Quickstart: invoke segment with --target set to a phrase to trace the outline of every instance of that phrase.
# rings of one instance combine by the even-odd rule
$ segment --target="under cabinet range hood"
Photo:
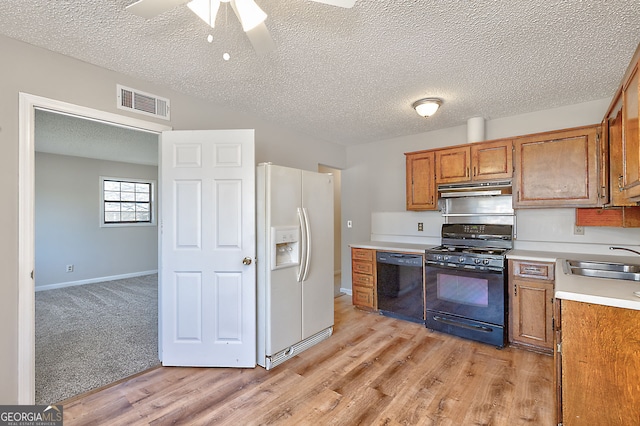
[[[502,181],[470,182],[462,183],[442,184],[437,187],[440,198],[467,197],[480,196],[503,195],[512,193],[512,182],[509,180],[504,180]]]

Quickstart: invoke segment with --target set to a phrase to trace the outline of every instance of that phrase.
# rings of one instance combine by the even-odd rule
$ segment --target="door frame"
[[[35,266],[35,187],[35,109],[42,109],[86,119],[158,134],[163,131],[172,130],[170,126],[142,120],[26,93],[20,92],[19,97],[18,202],[18,349],[17,353],[18,367],[18,404],[25,405],[35,404],[35,283],[33,275]]]

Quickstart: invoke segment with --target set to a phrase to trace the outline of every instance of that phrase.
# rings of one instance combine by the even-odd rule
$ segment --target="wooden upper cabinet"
[[[532,135],[516,139],[514,143],[515,149],[514,208],[530,207],[566,207],[597,206],[599,202],[598,139],[599,125],[597,125]]]
[[[441,184],[474,181],[480,181],[511,178],[513,169],[512,158],[512,140],[499,140],[495,141],[478,143],[440,150],[436,150],[436,184]]]
[[[638,68],[640,62],[639,58],[635,63],[630,75],[623,85],[622,93],[623,101],[622,137],[623,173],[623,185],[629,199],[633,201],[640,201],[640,152],[639,129],[638,125],[639,119],[639,93],[640,87],[639,83],[640,75]]]
[[[423,152],[406,153],[406,210],[435,210],[437,207],[437,196],[435,183],[434,179],[435,175],[434,168],[434,151],[421,151]]]
[[[499,140],[497,141],[482,143],[471,145],[472,175],[472,180],[482,180],[505,179],[511,178],[513,173],[513,166],[512,155],[513,149],[511,140]]]
[[[624,165],[622,131],[622,108],[618,110],[614,117],[609,118],[605,123],[606,128],[602,130],[607,133],[608,139],[609,161],[610,185],[610,204],[615,207],[620,206],[635,206],[636,203],[630,200],[624,183]]]
[[[461,146],[453,148],[443,149],[435,151],[436,184],[463,182],[471,180],[470,171],[471,155],[469,146]]]

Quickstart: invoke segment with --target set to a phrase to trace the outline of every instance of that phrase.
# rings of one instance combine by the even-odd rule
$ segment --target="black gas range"
[[[455,267],[461,267],[480,270],[487,269],[504,268],[505,262],[505,253],[512,248],[512,225],[476,224],[444,224],[441,232],[443,245],[428,249],[425,253],[427,262]]]
[[[493,224],[443,224],[441,246],[425,250],[426,261],[425,270],[426,283],[425,300],[427,317],[426,326],[431,329],[487,343],[501,347],[505,345],[506,329],[506,252],[513,247],[513,225]]]

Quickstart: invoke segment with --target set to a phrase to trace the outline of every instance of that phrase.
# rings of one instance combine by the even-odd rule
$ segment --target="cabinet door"
[[[640,328],[640,311],[587,303],[562,300],[561,349],[561,396],[562,404],[560,421],[567,425],[637,425],[640,418],[640,394],[638,387],[640,380],[640,340],[637,333]]]
[[[529,207],[566,207],[597,206],[599,198],[598,188],[599,186],[597,152],[598,126],[586,127],[546,133],[520,138],[515,141],[515,158],[514,207],[520,208]]]
[[[352,289],[352,301],[353,305],[363,308],[375,309],[375,294],[372,288],[354,285]]]
[[[639,118],[639,78],[638,63],[632,72],[631,77],[623,88],[623,148],[624,170],[624,187],[628,191],[628,195],[637,201],[640,200],[640,147],[638,122]]]
[[[470,150],[469,146],[453,148],[440,150],[435,151],[435,156],[436,184],[470,181]]]
[[[552,326],[553,312],[553,295],[554,283],[547,281],[513,279],[510,286],[511,290],[510,300],[511,322],[509,332],[510,342],[520,343],[532,346],[551,353],[553,346],[553,330]]]
[[[627,191],[624,188],[625,184],[624,169],[623,141],[622,140],[622,110],[620,109],[614,118],[608,120],[609,163],[610,165],[610,180],[611,184],[610,201],[612,206],[634,206],[637,204],[629,200]]]
[[[513,173],[512,150],[512,140],[488,142],[471,145],[472,175],[472,180],[486,180],[511,178]]]
[[[436,190],[434,178],[435,177],[434,166],[434,151],[425,152],[406,154],[406,210],[432,210],[436,209],[437,203]]]

